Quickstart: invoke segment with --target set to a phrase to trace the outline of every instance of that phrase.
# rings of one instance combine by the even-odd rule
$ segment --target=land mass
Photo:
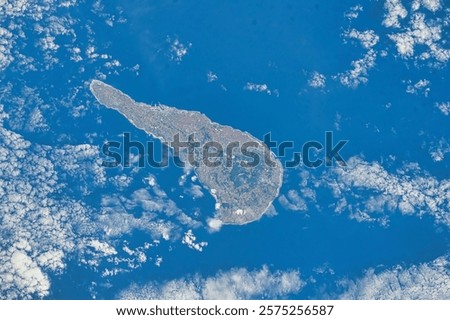
[[[101,81],[93,80],[90,85],[90,90],[100,104],[117,111],[129,120],[133,125],[169,145],[174,139],[175,135],[179,136],[179,141],[189,141],[189,136],[195,135],[195,141],[199,142],[201,146],[211,142],[220,144],[225,149],[231,143],[238,143],[240,147],[245,144],[251,145],[252,158],[249,160],[249,153],[243,153],[240,148],[233,149],[233,156],[228,159],[222,159],[220,165],[206,165],[202,152],[196,151],[193,155],[196,161],[193,167],[199,180],[216,200],[215,213],[215,218],[220,220],[223,224],[245,224],[259,219],[268,209],[278,195],[282,182],[283,169],[281,163],[263,142],[245,132],[213,122],[206,116],[199,112],[183,110],[163,105],[154,106],[143,103],[137,102],[119,90]],[[187,150],[183,149],[177,156],[185,162],[189,161]],[[247,164],[258,157],[260,161],[256,162],[251,165],[242,165]]]

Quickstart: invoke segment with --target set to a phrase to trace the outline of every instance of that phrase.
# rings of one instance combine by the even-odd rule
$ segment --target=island
[[[240,225],[259,220],[264,213],[269,209],[273,201],[278,195],[282,183],[283,171],[282,165],[273,153],[264,143],[246,132],[213,122],[205,115],[199,112],[183,110],[163,105],[153,105],[137,102],[121,91],[99,80],[93,80],[90,85],[90,90],[100,104],[119,112],[137,128],[160,140],[169,147],[173,147],[174,140],[188,142],[189,147],[181,148],[176,155],[182,161],[192,166],[198,179],[214,198],[216,202],[214,218],[219,220],[224,224],[235,224]]]

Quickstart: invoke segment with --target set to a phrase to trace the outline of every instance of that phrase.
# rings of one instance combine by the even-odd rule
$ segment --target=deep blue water
[[[427,152],[429,143],[448,134],[447,121],[430,102],[446,100],[445,81],[438,75],[400,63],[391,56],[384,58],[378,57],[376,67],[369,71],[369,84],[350,90],[328,77],[326,91],[315,90],[307,86],[308,73],[316,70],[330,75],[350,69],[350,62],[363,56],[364,50],[341,41],[342,26],[348,25],[342,13],[356,2],[345,0],[326,5],[323,1],[257,1],[217,3],[209,1],[167,1],[145,4],[141,1],[110,1],[107,6],[121,6],[126,13],[128,22],[115,28],[97,31],[96,38],[105,39],[105,45],[123,65],[140,64],[139,78],[130,72],[108,77],[106,81],[138,100],[149,103],[161,103],[183,109],[200,111],[213,120],[248,132],[261,139],[269,131],[277,141],[293,141],[298,151],[307,140],[323,141],[325,131],[333,131],[336,139],[350,140],[342,154],[345,158],[361,154],[367,161],[381,161],[395,154],[392,172],[406,162],[415,162],[438,179],[449,178],[448,162],[434,163]],[[382,265],[387,268],[400,264],[409,265],[432,260],[448,251],[449,235],[447,228],[438,229],[430,217],[391,215],[389,227],[356,222],[345,214],[336,215],[332,207],[318,210],[311,206],[308,212],[289,212],[275,202],[278,215],[244,226],[226,226],[218,233],[210,234],[203,230],[195,230],[196,237],[210,243],[201,254],[179,243],[164,243],[156,250],[165,258],[161,268],[148,264],[137,272],[121,275],[111,281],[112,290],[103,286],[109,280],[103,280],[83,266],[77,266],[76,257],[69,261],[69,273],[54,278],[53,298],[87,298],[85,288],[93,281],[99,282],[97,289],[101,298],[113,298],[116,292],[134,282],[163,281],[198,273],[205,277],[234,267],[259,268],[265,263],[272,269],[300,269],[304,279],[317,276],[312,269],[327,264],[336,272],[324,285],[332,287],[337,279],[347,277],[352,279],[362,276],[365,269]],[[115,139],[123,132],[131,132],[134,139],[151,139],[110,110],[93,106],[93,98],[86,94],[86,102],[90,103],[89,115],[80,122],[73,121],[63,112],[58,115],[58,132],[70,134],[71,143],[86,143],[86,132],[99,132],[94,142],[100,144],[106,139]],[[141,178],[152,172],[171,199],[178,199],[183,190],[172,190],[183,171],[174,167],[164,170],[147,168],[138,173]],[[213,215],[213,201],[209,195],[196,201],[179,200],[178,205],[190,215],[197,208],[201,209],[203,219]],[[193,45],[181,63],[168,60],[167,36]],[[419,80],[425,77],[433,83],[429,98],[407,94],[402,80]],[[272,91],[278,89],[279,96],[242,90],[247,82],[266,83]],[[287,177],[282,192],[298,188],[297,169],[286,171]],[[297,298],[320,298],[317,287],[307,286]],[[100,195],[112,191],[102,189],[95,191],[87,204],[98,208]],[[366,6],[369,16],[382,13],[382,3],[372,2]],[[23,134],[33,142],[49,142],[49,136]],[[137,231],[130,239],[135,243],[143,243],[149,235]],[[324,203],[333,203],[330,192],[321,190],[317,197]],[[379,30],[379,23],[359,19],[357,23]],[[210,70],[219,76],[216,82],[208,83],[205,76]],[[77,81],[88,81],[95,75],[88,69]],[[341,119],[339,132],[334,126],[338,113]],[[48,82],[57,85],[56,76],[48,75]],[[129,189],[143,185],[140,178]],[[96,116],[101,116],[102,124],[96,122]],[[323,168],[310,170],[319,174]],[[69,290],[67,283],[75,284]]]

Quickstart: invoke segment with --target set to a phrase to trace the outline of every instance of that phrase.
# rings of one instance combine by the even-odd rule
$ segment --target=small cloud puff
[[[188,54],[188,50],[192,47],[192,43],[183,44],[180,40],[176,37],[173,39],[168,36],[167,36],[166,40],[170,45],[169,52],[170,50],[170,59],[177,62],[181,62],[184,57],[184,56]]]
[[[307,210],[307,206],[305,201],[300,197],[299,193],[295,190],[289,190],[287,194],[288,195],[281,195],[278,200],[283,207],[288,210],[295,211],[305,211]]]
[[[218,76],[214,73],[212,71],[208,71],[207,76],[207,81],[211,83],[212,82],[214,82],[218,80]]]
[[[413,84],[410,80],[406,82],[408,83],[408,85],[406,89],[406,92],[410,94],[416,94],[416,95],[420,93],[427,97],[431,89],[429,88],[430,84],[431,84],[429,80],[425,79],[422,79]]]
[[[205,247],[209,244],[206,242],[196,242],[196,236],[194,235],[192,230],[190,228],[184,235],[182,239],[182,243],[187,245],[188,247],[197,251],[202,252],[204,247]]]
[[[370,49],[364,56],[363,58],[358,60],[352,61],[351,65],[354,68],[343,73],[338,74],[335,78],[339,79],[342,85],[346,86],[350,88],[356,88],[362,83],[367,83],[368,79],[367,76],[369,70],[375,66],[376,56],[376,50]]]
[[[363,6],[359,5],[356,5],[352,7],[343,15],[348,19],[351,20],[358,18],[359,14],[359,13],[363,11]]]
[[[247,83],[244,87],[244,90],[259,92],[266,93],[269,95],[273,94],[272,93],[267,84],[259,84],[248,82]],[[277,95],[278,90],[273,92]]]
[[[208,231],[211,232],[216,232],[220,231],[221,227],[223,226],[223,222],[219,219],[215,218],[209,218],[207,221]]]
[[[310,87],[318,89],[319,88],[324,88],[326,84],[326,76],[316,71],[314,71],[311,76],[309,80],[308,79],[308,84]]]
[[[360,40],[361,44],[365,49],[369,49],[375,46],[379,41],[379,37],[373,30],[359,31],[355,29],[352,29],[343,34],[345,37],[351,39]]]
[[[450,113],[450,102],[443,102],[439,103],[435,103],[437,104],[435,105],[444,115],[448,116]]]

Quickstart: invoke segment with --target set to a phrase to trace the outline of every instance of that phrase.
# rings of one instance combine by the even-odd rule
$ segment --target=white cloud
[[[95,46],[91,45],[90,45],[86,48],[85,53],[85,55],[90,59],[96,59],[101,55],[97,53],[96,54],[96,50]]]
[[[413,84],[410,80],[407,81],[408,85],[406,89],[406,92],[410,94],[418,94],[420,93],[427,97],[431,89],[429,88],[430,84],[431,84],[429,80],[425,79],[423,79]]]
[[[434,217],[436,221],[450,226],[450,217],[448,213],[450,209],[450,180],[439,180],[422,171],[418,165],[413,163],[406,164],[403,168],[394,173],[390,173],[377,162],[369,163],[357,157],[348,159],[346,167],[335,167],[330,174],[322,179],[331,188],[336,199],[347,204],[343,207],[337,206],[341,213],[344,209],[349,212],[350,216],[360,221],[377,221],[382,224],[386,224],[388,218],[387,213],[398,211],[407,215],[414,214],[419,215],[428,214]],[[352,197],[355,201],[347,201]],[[367,200],[361,201],[362,198]]]
[[[447,257],[440,257],[431,262],[412,266],[408,268],[397,266],[391,269],[378,273],[371,269],[367,271],[363,278],[353,281],[348,280],[341,282],[347,290],[338,298],[345,299],[386,300],[391,299],[414,300],[421,299],[438,300],[446,300],[450,299],[450,263]]]
[[[317,267],[313,268],[313,271],[317,274],[327,274],[334,275],[335,273],[335,272],[328,263],[325,263]]]
[[[116,69],[121,66],[121,65],[120,61],[119,61],[115,59],[114,60],[108,61],[104,63],[104,66],[108,69]]]
[[[293,211],[305,211],[307,210],[307,206],[304,200],[300,197],[299,193],[295,190],[289,190],[287,194],[288,195],[281,195],[278,199],[280,203],[285,209]]]
[[[431,20],[433,19],[427,20],[425,14],[417,12],[412,14],[408,27],[404,28],[403,32],[394,33],[389,35],[389,37],[396,45],[398,54],[405,59],[415,58],[420,60],[427,60],[432,57],[439,62],[444,63],[450,59],[450,50],[442,47],[443,42],[442,39],[442,29],[443,25],[439,19]],[[429,49],[415,57],[415,48],[420,45]]]
[[[210,218],[207,220],[208,230],[210,232],[216,232],[220,231],[221,227],[223,226],[223,222],[221,220],[214,218]]]
[[[136,230],[141,230],[151,235],[153,239],[176,240],[180,235],[180,231],[181,227],[186,226],[192,228],[200,227],[201,223],[184,213],[181,209],[177,207],[176,203],[168,197],[164,190],[162,190],[154,176],[150,176],[143,181],[147,186],[144,188],[138,188],[133,191],[129,191],[128,196],[121,194],[102,195],[101,212],[97,219],[98,227],[102,229],[107,236],[115,238],[125,234],[129,234]]]
[[[421,6],[425,7],[427,9],[432,12],[435,12],[441,9],[442,5],[440,0],[414,0],[411,7],[412,7],[412,11],[416,11],[420,9]]]
[[[448,116],[450,113],[450,102],[442,102],[440,103],[436,103],[436,107],[445,115]]]
[[[4,102],[8,107],[9,113],[9,117],[7,120],[7,124],[14,130],[23,130],[31,132],[44,132],[49,130],[49,126],[46,118],[46,114],[51,108],[42,98],[39,93],[39,89],[26,86],[21,87],[21,93],[20,97],[15,96],[14,92],[14,86],[10,83],[9,83],[2,88]]]
[[[218,80],[218,76],[214,73],[212,71],[208,71],[207,76],[207,81],[210,82],[214,82]]]
[[[14,59],[13,55],[12,55],[11,51],[14,45],[14,42],[12,33],[8,30],[2,27],[0,27],[0,71],[4,70]]]
[[[45,71],[64,64],[59,58],[68,52],[71,56],[71,61],[78,62],[82,61],[81,52],[92,53],[89,63],[93,63],[102,53],[91,52],[90,49],[94,48],[97,41],[94,36],[92,24],[82,24],[80,18],[74,10],[65,9],[83,3],[76,0],[49,0],[45,1],[3,0],[0,4],[0,16],[9,23],[0,28],[0,70],[10,67],[21,73],[32,71]],[[117,9],[115,14],[109,14],[96,9],[91,12],[110,22],[124,22],[121,11]],[[86,36],[88,40],[83,43],[89,50],[79,47],[79,38]],[[24,50],[27,46],[34,45],[39,50]],[[78,30],[77,25],[81,28],[81,32],[77,35]],[[58,8],[65,8],[63,11]]]
[[[314,71],[308,81],[308,85],[312,87],[313,88],[324,88],[326,84],[326,79],[325,75],[321,74],[316,71]]]
[[[269,207],[264,213],[267,217],[273,217],[278,215],[278,213],[272,203]]]
[[[363,48],[368,49],[364,56],[360,59],[352,61],[351,64],[353,68],[347,71],[332,77],[334,79],[338,79],[342,85],[352,88],[357,88],[362,83],[367,83],[368,79],[367,77],[368,71],[374,67],[377,56],[377,52],[373,48],[379,41],[379,36],[372,30],[359,31],[354,28],[343,33],[344,38],[358,40],[361,44]]]
[[[379,41],[379,37],[373,30],[359,31],[355,29],[352,29],[343,34],[345,37],[351,39],[360,40],[361,44],[365,49],[369,49],[375,46]]]
[[[202,187],[198,185],[193,184],[185,191],[195,199],[201,198],[205,195],[204,194],[202,190]]]
[[[32,4],[27,0],[14,0],[10,1],[2,1],[2,3],[0,3],[0,14],[3,16],[7,16],[11,17],[20,16],[24,15],[27,11],[31,9]]]
[[[121,24],[126,22],[127,20],[123,15],[123,10],[119,10],[119,11],[113,14],[106,11],[102,0],[97,0],[92,2],[92,11],[96,14],[101,18],[103,19],[105,24],[110,27],[114,27],[114,24]],[[108,5],[106,7],[109,9]],[[76,0],[71,0],[74,1],[78,1]]]
[[[407,17],[408,13],[406,9],[403,5],[401,1],[402,0],[386,0],[385,4],[384,5],[386,12],[384,17],[383,24],[386,27],[400,27],[400,23],[399,20]]]
[[[176,36],[173,40],[168,35],[166,39],[166,40],[170,45],[170,50],[169,48],[170,54],[170,59],[177,62],[181,62],[184,57],[184,56],[188,54],[188,50],[192,47],[192,43],[183,44]]]
[[[389,35],[389,38],[395,42],[399,55],[404,58],[412,57],[414,54],[414,49],[415,41],[413,37],[409,34],[407,33],[403,33],[405,34],[395,34]]]
[[[237,268],[224,272],[220,272],[211,277],[203,278],[198,275],[189,278],[185,278],[169,281],[162,284],[150,283],[141,287],[136,285],[131,286],[119,295],[119,299],[159,299],[163,300],[186,299],[204,299],[208,300],[225,299],[229,300],[234,299],[256,299],[260,298],[271,299],[281,298],[300,291],[304,284],[298,271],[279,271],[271,272],[267,266],[264,266],[258,270],[249,271],[243,268]]]
[[[85,266],[87,266],[102,277],[112,277],[122,273],[127,273],[131,271],[142,267],[148,260],[157,259],[158,257],[149,257],[149,253],[160,244],[158,241],[146,242],[139,246],[131,247],[130,243],[126,240],[115,239],[112,241],[106,238],[103,240],[95,239],[91,240],[87,240],[80,243],[79,254],[80,257],[79,262]]]
[[[152,259],[147,251],[158,244],[157,239],[180,239],[181,235],[180,226],[199,227],[199,223],[183,213],[158,185],[155,178],[151,177],[147,188],[138,188],[125,197],[112,194],[103,196],[100,212],[89,207],[81,200],[72,199],[72,197],[84,199],[80,195],[98,191],[109,183],[117,187],[117,183],[121,186],[128,183],[120,173],[116,179],[106,179],[107,175],[97,162],[99,154],[97,147],[88,144],[78,145],[68,145],[58,148],[30,143],[21,136],[3,127],[3,121],[7,120],[8,116],[0,104],[0,197],[2,222],[0,226],[0,234],[4,235],[0,259],[0,298],[17,299],[46,297],[49,293],[51,275],[65,272],[67,255],[78,258],[77,262],[98,272],[103,276],[110,276],[140,268],[147,261]],[[151,236],[153,242],[141,244],[125,244],[123,240],[116,239],[121,235],[130,233],[134,230],[142,230]],[[82,188],[78,190],[73,188],[72,179],[75,179]],[[139,218],[133,215],[135,210],[142,210],[144,214]],[[155,252],[155,263],[161,264]]]
[[[18,250],[11,252],[10,253],[9,257],[2,256],[0,259],[1,263],[0,269],[0,273],[2,276],[2,280],[0,283],[0,293],[3,299],[32,298],[35,296],[42,298],[49,294],[50,284],[47,276],[42,271],[35,261],[34,261],[26,254],[28,253]]]
[[[100,240],[95,239],[88,242],[87,241],[87,245],[92,247],[93,248],[97,251],[102,253],[106,256],[112,255],[116,255],[118,253],[117,252],[114,247],[113,247],[107,243],[99,241]]]
[[[196,237],[193,233],[191,229],[189,229],[184,235],[182,241],[182,243],[187,245],[188,247],[197,251],[202,252],[204,247],[205,247],[209,244],[206,242],[196,242],[197,238]]]
[[[429,149],[429,153],[432,159],[436,162],[443,161],[446,155],[446,154],[450,153],[450,145],[447,141],[446,139],[442,138],[438,140],[440,141],[434,142],[432,143]]]
[[[156,257],[155,261],[155,265],[158,267],[160,267],[163,262],[163,258],[158,256],[159,257]]]
[[[118,197],[104,196],[102,200],[102,214],[97,217],[97,226],[109,237],[116,238],[126,234],[130,234],[135,230],[141,230],[150,234],[155,239],[161,239],[170,240],[177,232],[177,226],[170,222],[156,218],[155,214],[151,212],[144,212],[142,217],[138,218],[133,215],[132,209],[126,209],[122,203],[122,200]]]
[[[348,19],[351,20],[358,18],[359,14],[359,13],[363,11],[363,6],[361,5],[356,5],[352,7],[343,15]]]
[[[353,69],[346,72],[338,74],[337,78],[338,78],[342,85],[352,88],[356,88],[362,83],[367,83],[368,79],[367,77],[368,71],[374,67],[376,59],[376,53],[374,49],[370,49],[365,55],[362,59],[356,60],[351,63]]]
[[[31,132],[42,131],[47,131],[49,130],[49,126],[41,110],[37,107],[35,107],[30,113],[26,124],[25,127],[26,130]]]
[[[440,68],[450,59],[450,49],[445,48],[446,42],[442,35],[444,32],[443,28],[447,27],[450,24],[449,11],[447,10],[444,18],[434,14],[443,8],[441,1],[437,0],[416,0],[413,2],[410,15],[401,0],[385,0],[384,4],[385,10],[384,18],[382,24],[392,32],[386,36],[395,44],[397,53],[401,58],[414,60],[419,66],[421,62],[427,61],[429,67]],[[377,52],[373,49],[380,41],[380,36],[376,34],[374,30],[368,30],[362,31],[352,28],[342,35],[347,39],[351,39],[358,40],[364,48],[368,50],[363,58],[351,62],[353,69],[338,74],[331,77],[340,81],[342,85],[352,88],[356,88],[361,84],[367,83],[368,79],[368,71],[374,67],[377,56]],[[358,6],[352,8],[344,15],[350,20],[355,19],[363,9]],[[380,57],[386,57],[389,51],[388,48],[380,48]],[[417,11],[422,5],[429,12],[423,12]],[[382,37],[384,33],[379,33]],[[383,44],[385,39],[381,39]]]
[[[77,248],[77,240],[73,233],[73,225],[82,222],[87,215],[86,209],[79,202],[58,195],[56,200],[53,195],[64,192],[64,186],[59,178],[54,165],[47,157],[47,146],[33,146],[21,136],[3,127],[3,121],[7,116],[0,105],[0,195],[2,224],[0,226],[0,234],[9,236],[2,238],[2,249],[0,253],[0,279],[7,279],[0,282],[0,297],[10,299],[39,298],[45,297],[49,292],[50,283],[48,273],[61,273],[66,268],[65,261],[65,255]]]
[[[55,37],[51,36],[47,36],[41,39],[40,39],[39,43],[42,49],[42,50],[47,51],[45,50],[57,51],[59,47],[60,46],[55,43]]]
[[[66,125],[64,121],[60,123],[59,113],[79,117],[89,113],[89,102],[80,106],[80,99],[86,101],[83,80],[77,82],[79,73],[87,72],[104,77],[111,74],[117,74],[122,63],[102,50],[94,31],[98,25],[94,22],[85,24],[78,14],[84,10],[57,9],[75,6],[78,1],[72,0],[27,1],[23,0],[0,1],[0,16],[9,22],[0,28],[0,71],[7,70],[19,76],[2,85],[1,90],[2,101],[8,109],[6,114],[0,104],[0,207],[2,246],[0,253],[0,298],[44,298],[50,293],[52,276],[66,271],[68,257],[95,270],[100,265],[106,265],[109,269],[101,271],[103,275],[129,271],[152,259],[147,251],[147,244],[133,243],[126,245],[116,237],[138,230],[146,231],[152,239],[164,238],[179,241],[187,227],[199,227],[200,223],[192,219],[179,209],[156,184],[149,187],[148,195],[138,187],[123,198],[113,192],[108,196],[102,197],[102,192],[131,187],[133,171],[127,178],[121,171],[115,176],[101,166],[98,146],[88,144],[74,145],[62,145],[73,138],[70,134],[57,136],[59,147],[31,143],[13,131],[27,132],[50,131],[48,116],[54,116],[52,125]],[[33,86],[32,81],[23,82],[19,75],[30,71],[45,71],[62,66],[63,61],[69,84],[64,95],[48,97],[48,90]],[[120,19],[102,13],[103,8],[95,7],[95,13],[104,18],[106,23],[117,23]],[[85,201],[97,201],[97,194],[106,203],[112,204],[98,209],[91,208]],[[135,211],[147,210],[148,214],[142,220],[134,216]],[[176,54],[183,53],[183,48],[175,42]],[[84,197],[95,193],[96,197]],[[155,259],[155,264],[163,261]]]
[[[57,169],[64,170],[68,174],[77,179],[77,185],[72,187],[76,188],[85,195],[87,195],[93,192],[93,186],[103,186],[107,180],[105,167],[101,165],[100,152],[99,147],[87,144],[82,144],[78,145],[66,145],[60,148],[55,149],[50,152],[50,158]]]
[[[133,181],[133,177],[129,175],[123,174],[119,174],[121,175],[112,176],[114,177],[109,178],[109,181],[120,190],[122,190],[125,188],[129,187]]]
[[[267,84],[259,84],[248,82],[247,83],[244,87],[244,90],[259,92],[267,93],[269,95],[273,94],[272,93]]]

